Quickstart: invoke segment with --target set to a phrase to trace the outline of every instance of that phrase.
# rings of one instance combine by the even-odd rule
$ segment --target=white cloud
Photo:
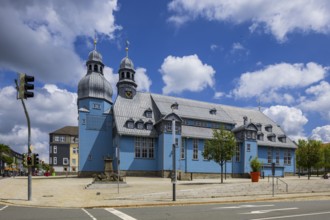
[[[119,79],[119,77],[118,73],[114,73],[112,68],[105,66],[104,69],[104,77],[109,81],[111,85],[113,90],[113,94],[112,99],[114,102],[114,99],[117,95],[117,89],[116,85]]]
[[[0,52],[0,68],[7,70],[25,72],[35,76],[38,81],[45,82],[58,82],[75,85],[84,73],[83,62],[75,51],[74,44],[78,36],[87,37],[93,36],[95,30],[99,34],[107,38],[113,38],[115,31],[121,28],[115,24],[115,20],[113,14],[117,9],[117,0],[111,0],[90,1],[86,0],[79,1],[78,5],[76,1],[13,1],[5,0],[1,2],[0,15],[0,27],[1,31]]]
[[[264,69],[253,72],[249,72],[242,74],[238,81],[238,84],[232,92],[236,98],[245,98],[260,97],[261,101],[266,102],[275,102],[279,103],[281,102],[290,103],[294,101],[294,97],[292,95],[285,92],[287,90],[306,87],[325,78],[328,68],[312,62],[305,64],[298,63],[296,64],[282,63],[268,66]]]
[[[152,83],[147,74],[146,73],[146,69],[144,68],[138,68],[136,69],[135,80],[138,86],[137,89],[139,91],[145,91],[149,92],[150,87]]]
[[[286,133],[291,139],[296,140],[301,138],[305,136],[304,131],[304,125],[309,121],[300,109],[294,107],[290,107],[286,106],[277,105],[275,106],[271,106],[271,107],[264,110],[263,113],[269,117],[274,121],[280,125]]]
[[[316,128],[312,130],[311,139],[318,140],[319,140],[325,143],[329,143],[330,141],[330,125],[326,125],[321,127],[316,127]]]
[[[236,43],[233,43],[232,48],[233,51],[238,50],[245,50],[244,46],[238,42],[234,42]]]
[[[219,99],[225,95],[225,93],[221,92],[215,92],[214,97],[212,98],[217,99]]]
[[[215,44],[211,44],[210,48],[213,52],[214,51],[219,47]]]
[[[169,56],[165,58],[163,63],[159,71],[161,72],[163,80],[166,86],[163,89],[163,94],[176,93],[178,94],[184,91],[190,91],[197,92],[202,90],[208,86],[213,87],[214,83],[214,78],[215,70],[210,66],[201,62],[197,55],[192,55],[188,56],[179,57]]]
[[[64,89],[61,89],[54,85],[46,84],[43,88],[34,90],[35,97],[25,101],[27,109],[29,113],[31,124],[31,143],[42,159],[48,161],[48,157],[49,133],[62,127],[68,125],[77,126],[77,94],[74,92],[70,92]],[[0,120],[1,124],[0,129],[0,142],[9,146],[14,150],[20,153],[27,152],[27,123],[23,108],[20,100],[16,100],[16,89],[13,87],[5,87],[0,90],[0,103],[7,103],[0,110]]]
[[[299,106],[303,109],[307,111],[312,111],[320,113],[324,118],[330,121],[330,110],[329,112],[330,106],[330,85],[329,83],[325,81],[321,81],[318,85],[314,86],[311,87],[306,90],[306,94],[309,96],[303,98],[301,103]]]
[[[208,20],[225,21],[229,21],[238,24],[245,22],[251,22],[250,31],[252,32],[261,29],[267,33],[269,32],[273,34],[277,40],[282,41],[286,40],[287,34],[295,31],[306,32],[326,33],[327,35],[330,31],[330,17],[328,12],[330,9],[330,2],[326,0],[311,1],[309,0],[293,0],[289,1],[285,0],[268,1],[252,0],[172,0],[168,5],[168,9],[174,13],[168,20],[179,26],[189,21],[200,17]]]

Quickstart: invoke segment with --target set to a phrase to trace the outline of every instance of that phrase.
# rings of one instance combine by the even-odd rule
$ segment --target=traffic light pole
[[[27,119],[28,131],[28,156],[32,157],[31,144],[31,131],[30,120],[29,115],[24,102],[23,98],[21,98],[21,100],[24,110]],[[28,201],[31,201],[32,199],[32,167],[30,166],[28,166]],[[17,81],[15,79],[16,86],[18,87]]]
[[[23,99],[21,99],[21,100],[24,110],[27,119],[28,129],[28,156],[32,157],[31,146],[31,133],[30,120],[29,115],[27,110]],[[28,166],[28,201],[31,201],[32,199],[32,167],[30,166]]]

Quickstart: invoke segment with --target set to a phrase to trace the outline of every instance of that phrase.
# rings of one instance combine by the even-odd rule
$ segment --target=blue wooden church
[[[126,56],[122,60],[118,71],[119,79],[117,85],[118,95],[113,102],[113,91],[109,82],[105,79],[103,71],[102,55],[94,49],[90,52],[86,63],[87,73],[80,81],[78,87],[79,139],[79,176],[89,176],[95,173],[104,172],[105,160],[112,159],[115,171],[119,162],[121,173],[128,175],[145,175],[168,177],[172,169],[172,120],[176,120],[176,161],[179,177],[204,176],[219,174],[220,166],[214,162],[208,160],[202,156],[205,140],[212,138],[213,130],[222,127],[234,133],[237,140],[236,150],[233,158],[226,163],[225,168],[226,175],[243,176],[250,172],[250,160],[257,156],[262,163],[262,173],[266,176],[271,174],[271,164],[275,163],[275,176],[293,175],[295,171],[295,152],[296,146],[278,125],[260,111],[193,100],[137,91],[133,61]]]

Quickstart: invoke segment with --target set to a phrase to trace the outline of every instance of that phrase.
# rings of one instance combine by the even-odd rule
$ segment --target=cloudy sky
[[[259,108],[280,125],[292,139],[309,138],[330,142],[330,86],[329,81],[330,51],[330,0],[283,0],[271,1],[249,0],[170,0],[166,1],[142,0],[137,1],[121,0],[102,0],[94,1],[86,0],[58,1],[38,0],[14,1],[1,0],[0,8],[0,143],[6,144],[21,153],[27,152],[27,125],[22,105],[16,98],[14,82],[19,71],[35,76],[35,97],[26,101],[31,120],[33,150],[39,152],[42,159],[48,161],[49,133],[67,125],[77,125],[77,84],[86,73],[85,62],[89,52],[93,49],[93,36],[97,33],[97,49],[103,56],[106,77],[116,90],[117,74],[120,61],[125,55],[125,41],[130,41],[129,56],[135,64],[138,90],[246,108]]]

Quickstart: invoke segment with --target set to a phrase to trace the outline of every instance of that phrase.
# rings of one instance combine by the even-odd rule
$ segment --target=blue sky
[[[126,0],[74,1],[4,1],[0,2],[0,26],[1,30],[0,51],[0,100],[2,104],[0,111],[0,142],[8,145],[22,153],[26,151],[27,128],[24,113],[20,102],[15,99],[14,79],[17,78],[17,72],[23,72],[36,77],[35,97],[26,101],[32,122],[32,143],[34,150],[40,152],[43,159],[48,160],[48,133],[66,125],[77,125],[76,91],[78,82],[86,73],[84,65],[89,52],[93,49],[93,38],[96,30],[98,40],[97,49],[103,56],[103,61],[106,66],[105,75],[115,89],[118,68],[121,60],[125,55],[125,42],[129,40],[129,56],[133,61],[137,72],[136,77],[139,90],[149,92],[247,108],[257,109],[260,101],[261,110],[279,124],[292,139],[312,138],[330,142],[330,86],[329,82],[330,20],[330,2],[326,0],[309,1],[305,0],[278,1],[234,0],[168,0],[156,1],[150,0],[130,1]]]

